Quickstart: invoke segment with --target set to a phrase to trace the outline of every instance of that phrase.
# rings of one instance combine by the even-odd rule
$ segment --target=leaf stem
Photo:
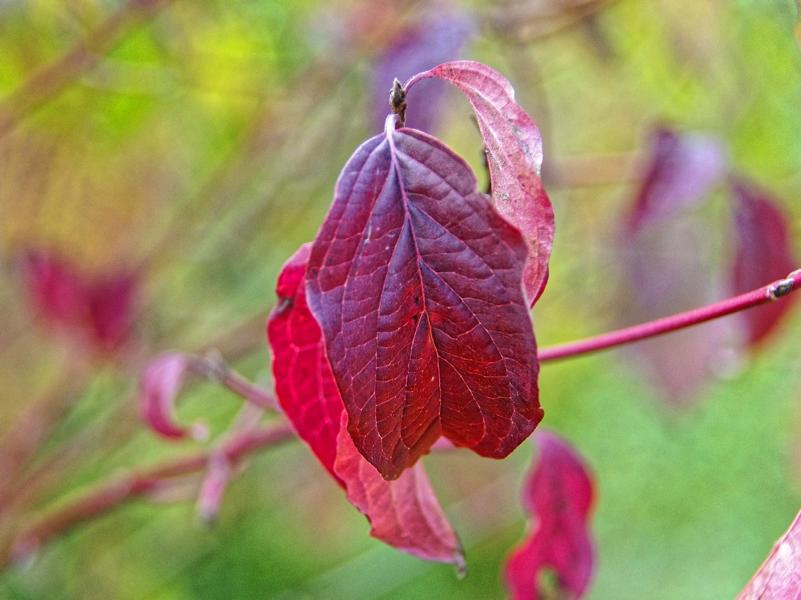
[[[570,358],[632,343],[678,330],[779,300],[801,287],[801,268],[791,273],[785,278],[737,296],[706,306],[577,341],[543,348],[538,353],[539,362],[546,362]]]
[[[275,446],[294,438],[294,433],[290,425],[283,424],[275,426],[246,429],[230,438],[219,447],[208,449],[198,453],[155,465],[147,469],[133,472],[100,485],[37,521],[17,535],[8,546],[0,549],[0,570],[11,563],[24,561],[33,555],[43,544],[81,523],[98,517],[133,500],[157,491],[167,480],[202,471],[207,468],[210,458],[214,456],[223,457],[229,465],[234,465],[253,452]]]

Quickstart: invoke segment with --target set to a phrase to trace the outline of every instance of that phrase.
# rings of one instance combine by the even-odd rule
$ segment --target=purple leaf
[[[739,595],[737,600],[794,600],[798,598],[801,587],[801,512],[795,518],[789,528],[778,541],[769,555]]]
[[[700,205],[721,175],[725,162],[724,153],[718,141],[703,136],[681,134],[661,128],[653,136],[650,161],[625,219],[626,229],[621,237],[620,258],[625,277],[622,296],[618,303],[618,314],[625,315],[625,324],[643,322],[682,310],[694,308],[723,297],[725,293],[719,272],[717,254],[706,224],[692,210]],[[733,322],[718,321],[641,343],[631,354],[673,403],[686,403],[721,364],[734,335]]]
[[[590,535],[589,518],[593,502],[593,483],[583,460],[569,444],[551,432],[541,431],[534,437],[540,450],[536,466],[524,485],[523,504],[533,519],[532,531],[527,541],[511,554],[506,566],[506,579],[512,598],[522,600],[557,598],[580,598],[586,591],[593,571],[594,553]]]
[[[731,285],[733,293],[742,293],[761,286],[773,280],[782,278],[798,267],[792,248],[787,217],[768,193],[743,180],[734,180],[731,185],[735,203],[734,209],[736,238],[736,253],[731,275]],[[774,330],[781,319],[792,307],[796,297],[792,297],[747,311],[743,315],[748,331],[748,340],[752,346],[760,343]]]
[[[529,435],[543,415],[538,402],[536,345],[520,282],[528,250],[518,230],[507,223],[477,191],[475,178],[466,163],[435,138],[413,129],[394,129],[394,115],[388,118],[385,133],[364,142],[345,166],[337,185],[333,205],[312,248],[307,271],[309,305],[322,329],[331,366],[349,418],[349,431],[358,450],[389,480],[417,461],[441,435],[482,455],[502,459]]]
[[[651,140],[650,159],[628,218],[628,227],[631,232],[637,232],[649,223],[672,216],[705,200],[712,187],[722,179],[727,162],[726,153],[720,142],[711,137],[697,134],[680,134],[667,128],[659,128],[654,133]]]
[[[147,424],[157,433],[165,438],[176,439],[185,438],[189,433],[188,429],[175,422],[173,415],[174,401],[183,384],[187,370],[190,365],[190,359],[186,354],[171,352],[160,355],[152,360],[145,369],[140,381],[140,413]]]
[[[430,78],[442,79],[454,85],[464,93],[474,110],[484,143],[490,175],[493,202],[499,213],[522,232],[529,248],[529,255],[523,280],[527,298],[532,306],[542,292],[548,279],[548,263],[553,243],[554,229],[553,209],[540,179],[540,172],[543,158],[541,135],[535,123],[515,101],[513,88],[507,79],[490,67],[474,61],[455,61],[440,65],[413,77],[405,86],[407,91],[419,81]]]
[[[457,58],[472,34],[473,25],[466,15],[452,9],[429,15],[423,15],[412,24],[400,30],[383,51],[375,64],[372,77],[374,120],[376,128],[382,128],[389,108],[387,101],[388,93],[395,78],[403,80],[417,73],[443,62]],[[434,131],[441,116],[446,90],[444,82],[428,81],[421,84],[419,90],[407,103],[407,126],[429,132]]]

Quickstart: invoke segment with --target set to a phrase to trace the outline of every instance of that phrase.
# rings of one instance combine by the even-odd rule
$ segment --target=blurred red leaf
[[[777,542],[769,555],[739,595],[737,600],[784,600],[797,599],[801,593],[801,512],[795,518],[789,528]]]
[[[87,298],[89,321],[93,338],[98,346],[110,351],[124,343],[129,336],[133,326],[134,316],[134,299],[136,284],[134,277],[127,273],[123,273],[101,277],[90,283],[87,289]]]
[[[593,483],[583,460],[569,444],[551,432],[541,431],[534,437],[540,451],[534,469],[524,484],[523,501],[525,508],[536,521],[526,542],[512,553],[506,564],[506,580],[513,598],[523,600],[550,598],[579,598],[585,593],[593,570],[594,554],[588,521],[593,502]]]
[[[388,479],[396,478],[411,465],[442,435],[485,456],[503,458],[529,435],[543,415],[538,403],[536,343],[521,286],[522,270],[528,253],[520,233],[497,214],[485,197],[476,191],[476,179],[465,162],[435,138],[416,130],[393,128],[393,116],[387,119],[386,132],[363,143],[344,167],[336,188],[333,205],[312,248],[307,275],[309,304],[322,329],[331,366],[349,417],[349,430],[357,449]]]
[[[406,471],[396,481],[386,481],[357,451],[347,430],[347,418],[324,351],[322,334],[306,303],[304,277],[309,248],[306,243],[288,260],[279,276],[277,290],[280,301],[268,320],[268,337],[273,353],[273,365],[279,402],[298,433],[346,492],[350,502],[371,521],[373,536],[400,550],[425,559],[453,563],[462,568],[464,561],[458,540],[436,499],[421,463]]]
[[[377,127],[382,127],[389,108],[387,98],[394,79],[398,78],[402,81],[418,72],[428,69],[440,63],[457,58],[471,35],[473,26],[467,15],[455,8],[440,9],[430,14],[422,13],[414,22],[400,30],[390,41],[376,61],[373,71],[372,82],[374,113],[374,120]],[[447,85],[443,82],[427,81],[422,83],[416,94],[408,99],[406,126],[429,132],[435,130],[441,115]]]
[[[72,334],[89,343],[95,350],[105,353],[113,352],[129,340],[134,323],[134,305],[137,283],[133,274],[123,270],[119,270],[98,276],[92,276],[82,273],[69,261],[51,252],[37,250],[28,252],[23,261],[23,278],[26,289],[33,302],[38,314],[50,325]]]
[[[782,213],[774,199],[766,192],[742,180],[735,180],[731,183],[734,202],[736,241],[736,252],[731,277],[732,292],[742,293],[760,286],[769,281],[784,277],[798,266],[793,254],[787,217]],[[746,312],[743,316],[748,330],[748,340],[751,345],[758,344],[772,332],[782,317],[792,307],[796,296],[765,305]]]
[[[499,213],[522,232],[529,248],[529,255],[523,280],[527,298],[532,305],[542,293],[547,282],[549,261],[554,235],[554,216],[552,206],[539,177],[543,158],[541,134],[533,120],[515,101],[514,90],[508,80],[495,70],[481,63],[470,61],[454,61],[439,65],[430,70],[414,76],[406,85],[407,90],[421,80],[434,77],[449,82],[464,93],[474,110],[484,143],[490,175],[493,202]]]
[[[645,170],[631,210],[628,217],[629,232],[637,232],[648,224],[674,215],[703,201],[714,185],[720,181],[727,164],[726,152],[721,143],[712,137],[698,134],[680,134],[664,126],[654,130],[650,144],[650,161]]]
[[[339,433],[335,471],[345,483],[348,500],[367,517],[371,525],[371,535],[398,549],[423,559],[454,564],[462,572],[465,567],[464,555],[459,541],[436,498],[422,463],[418,463],[403,472],[397,480],[387,482],[376,469],[360,455],[347,430],[347,414],[343,410],[341,428]]]
[[[36,250],[28,252],[23,259],[23,268],[22,272],[26,289],[33,302],[39,315],[47,321],[58,326],[70,326],[82,319],[85,308],[85,292],[83,279],[68,262],[50,253]]]
[[[276,289],[279,302],[268,319],[267,333],[273,356],[273,370],[276,392],[279,403],[301,438],[306,442],[330,474],[342,483],[334,471],[337,440],[343,406],[323,346],[321,329],[307,307],[305,281],[306,265],[312,244],[304,244],[285,264],[278,278]]]
[[[187,370],[190,365],[190,357],[184,354],[175,352],[169,352],[156,357],[147,365],[140,379],[140,413],[142,417],[152,430],[165,438],[178,439],[184,438],[190,433],[187,429],[176,422],[173,417],[174,401],[183,384]]]

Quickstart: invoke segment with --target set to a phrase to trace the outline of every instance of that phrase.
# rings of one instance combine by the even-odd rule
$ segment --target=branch
[[[801,287],[801,269],[791,272],[787,277],[746,293],[703,307],[578,341],[544,348],[539,351],[538,357],[541,363],[573,357],[623,345],[654,337],[742,311],[775,301],[787,296]]]
[[[0,102],[0,139],[12,131],[30,113],[61,92],[79,76],[95,67],[100,61],[103,55],[112,49],[137,25],[149,17],[170,0],[129,0],[109,16],[98,26],[55,61],[38,69],[27,80]]]
[[[223,456],[229,464],[234,465],[251,453],[278,445],[295,437],[290,425],[279,425],[271,427],[246,430],[229,439],[219,448],[214,448],[125,475],[88,492],[42,518],[16,536],[6,548],[0,549],[0,569],[12,563],[25,560],[44,544],[81,523],[101,516],[133,500],[154,492],[169,479],[202,471],[206,468],[212,456]]]
[[[281,412],[276,400],[270,393],[252,382],[228,366],[220,352],[216,350],[210,350],[204,356],[190,355],[190,368],[199,375],[219,384],[254,406],[275,412]]]

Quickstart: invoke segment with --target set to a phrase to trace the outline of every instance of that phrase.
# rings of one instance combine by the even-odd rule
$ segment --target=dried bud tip
[[[397,78],[395,78],[389,96],[389,102],[392,112],[400,116],[401,123],[405,122],[406,100],[406,92],[401,83]]]

